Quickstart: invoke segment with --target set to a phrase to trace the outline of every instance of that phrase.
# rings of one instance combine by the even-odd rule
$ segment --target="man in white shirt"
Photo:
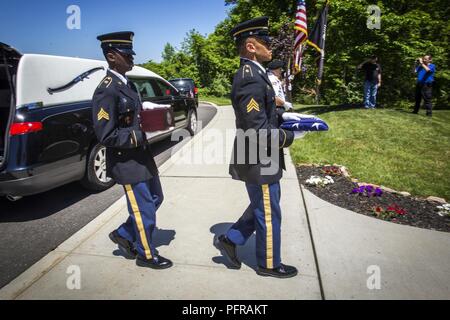
[[[279,60],[274,60],[268,64],[268,69],[267,74],[271,82],[276,95],[276,103],[277,107],[281,107],[288,111],[292,110],[292,104],[286,101],[283,83],[281,79],[282,79],[282,68],[284,67],[284,63]]]

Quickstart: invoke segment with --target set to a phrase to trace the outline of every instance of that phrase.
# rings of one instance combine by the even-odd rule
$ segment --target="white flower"
[[[310,178],[306,180],[306,184],[316,186],[323,186],[334,183],[334,181],[330,176],[326,176],[325,178],[317,176],[311,176]]]
[[[447,203],[440,206],[435,207],[439,210],[438,213],[441,216],[446,216],[450,215],[450,204]]]
[[[332,177],[327,175],[325,178],[330,182],[328,183],[334,183],[334,181]]]

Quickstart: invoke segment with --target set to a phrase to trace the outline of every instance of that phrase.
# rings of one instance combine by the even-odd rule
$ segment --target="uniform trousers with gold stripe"
[[[247,191],[250,199],[250,204],[240,219],[231,227],[227,233],[227,238],[237,245],[244,245],[251,235],[256,231],[256,252],[257,262],[260,267],[271,269],[279,267],[281,263],[280,251],[281,243],[281,212],[280,203],[281,193],[280,182],[263,185],[246,184]]]
[[[156,212],[162,203],[164,198],[159,177],[156,176],[147,181],[131,185],[124,185],[126,195],[129,214],[128,220],[117,229],[119,235],[135,244],[138,254],[144,258],[151,259],[155,256],[155,249],[152,243],[152,235],[156,225]]]

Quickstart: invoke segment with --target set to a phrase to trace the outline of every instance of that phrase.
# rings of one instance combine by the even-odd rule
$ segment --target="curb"
[[[127,206],[124,194],[121,198],[90,222],[62,243],[55,249],[46,255],[8,284],[0,289],[0,300],[12,300],[16,299],[29,288],[62,261],[75,250],[92,236],[104,225],[122,211]],[[175,152],[172,156],[181,152],[186,148],[190,147],[201,135],[199,134],[191,138],[188,142]],[[174,164],[169,159],[163,163],[159,169],[160,175]],[[220,109],[216,106],[212,104],[218,111],[214,117],[203,130],[213,125],[218,119],[217,115]]]
[[[210,105],[214,107],[218,108],[220,107],[216,104],[212,102],[206,101],[199,101],[199,103],[209,104]]]

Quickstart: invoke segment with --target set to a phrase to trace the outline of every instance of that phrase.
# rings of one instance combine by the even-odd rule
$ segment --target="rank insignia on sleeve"
[[[111,120],[110,119],[109,114],[102,108],[101,108],[98,114],[98,121],[101,121],[103,119],[107,121]]]
[[[257,111],[259,112],[260,110],[259,105],[254,99],[253,97],[247,106],[247,113],[249,113],[253,110]]]

